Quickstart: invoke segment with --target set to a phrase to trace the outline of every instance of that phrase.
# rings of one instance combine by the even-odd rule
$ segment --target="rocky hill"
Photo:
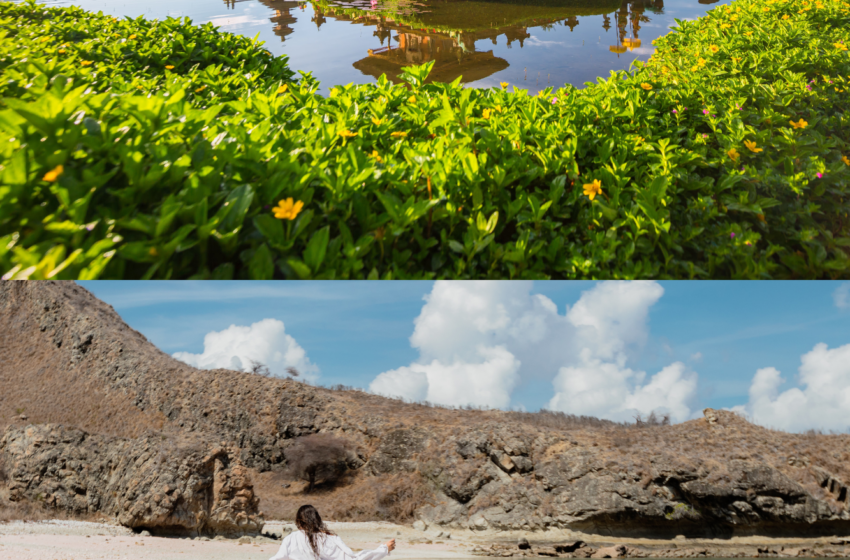
[[[844,481],[850,481],[850,435],[787,434],[758,427],[729,412],[707,410],[704,418],[675,425],[626,425],[561,415],[447,409],[407,403],[350,390],[330,390],[296,382],[225,370],[201,371],[170,358],[125,324],[111,308],[74,283],[0,282],[0,415],[0,456],[15,499],[33,499],[50,494],[52,506],[68,509],[85,501],[87,511],[100,511],[141,527],[151,515],[174,520],[178,514],[151,508],[148,514],[133,510],[133,500],[119,499],[131,480],[159,476],[148,455],[155,441],[192,442],[186,460],[167,469],[176,487],[184,494],[189,476],[214,477],[216,456],[263,479],[286,465],[288,448],[298,436],[322,432],[346,439],[357,454],[355,482],[395,480],[404,475],[407,487],[416,486],[416,501],[409,514],[428,523],[476,530],[561,528],[608,535],[670,537],[677,535],[723,537],[746,534],[850,535],[850,500]],[[116,489],[90,496],[76,497],[66,489],[99,487]],[[235,520],[240,507],[258,523],[255,505],[231,506]],[[45,438],[60,438],[64,443],[43,451]],[[49,468],[62,458],[70,466]],[[260,500],[272,500],[257,485]],[[148,485],[156,495],[162,483]],[[328,489],[330,497],[347,489]],[[26,473],[45,473],[37,480]],[[237,484],[250,491],[250,481]]]

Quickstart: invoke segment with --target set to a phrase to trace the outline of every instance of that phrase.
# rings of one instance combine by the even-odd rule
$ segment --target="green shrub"
[[[848,114],[850,7],[847,1],[755,0],[716,8],[700,20],[685,22],[659,41],[651,62],[579,90],[569,86],[533,97],[522,91],[464,89],[460,84],[422,84],[430,66],[406,69],[406,85],[376,84],[334,88],[326,99],[309,73],[295,81],[283,58],[272,58],[258,42],[180,20],[115,19],[74,8],[49,8],[33,3],[0,5],[0,268],[7,278],[655,278],[672,277],[743,278],[850,277],[850,135]],[[299,211],[273,212],[273,206],[288,198]]]

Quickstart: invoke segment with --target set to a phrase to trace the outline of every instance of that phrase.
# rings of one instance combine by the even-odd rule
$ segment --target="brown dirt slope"
[[[316,497],[337,504],[332,518],[357,519],[416,516],[432,523],[476,529],[536,529],[555,527],[623,535],[850,534],[850,498],[844,481],[850,481],[850,435],[785,434],[756,426],[729,412],[708,410],[705,418],[671,426],[636,426],[548,413],[526,414],[495,411],[456,410],[409,404],[356,391],[318,388],[296,382],[225,370],[199,371],[171,358],[127,326],[111,308],[74,283],[0,282],[0,424],[63,423],[95,433],[132,438],[154,430],[165,434],[191,434],[238,448],[241,461],[257,471],[259,497],[286,513],[300,497],[298,485],[282,490],[280,472],[293,437],[326,431],[347,439],[359,457],[357,472],[338,487],[323,489]]]

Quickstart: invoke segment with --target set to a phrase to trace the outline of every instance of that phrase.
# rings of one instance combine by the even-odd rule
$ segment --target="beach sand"
[[[48,521],[44,522],[16,522],[0,525],[0,560],[92,560],[96,559],[171,560],[266,560],[274,555],[280,546],[280,542],[265,538],[237,539],[204,540],[189,538],[170,538],[138,535],[123,527],[115,525],[76,521]],[[430,544],[410,541],[431,540],[430,536],[407,527],[384,523],[364,523],[329,523],[330,527],[354,550],[377,547],[381,543],[393,538],[397,539],[397,548],[389,558],[396,560],[454,560],[475,558],[468,553],[471,545],[440,538]],[[271,522],[266,524],[265,531],[282,531],[289,524]]]

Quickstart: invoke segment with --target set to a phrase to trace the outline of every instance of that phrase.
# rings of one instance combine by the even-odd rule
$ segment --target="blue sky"
[[[381,392],[416,399],[415,394],[457,405],[458,395],[435,392],[435,375],[468,376],[471,382],[457,391],[481,391],[477,375],[486,383],[493,370],[492,382],[508,385],[508,391],[476,404],[536,410],[551,405],[558,381],[562,390],[573,394],[579,378],[601,376],[603,370],[621,380],[634,403],[645,400],[638,388],[671,363],[681,364],[680,380],[690,380],[685,416],[705,408],[746,407],[755,372],[769,367],[778,371],[770,407],[759,413],[758,407],[741,410],[769,425],[781,424],[781,394],[800,385],[798,374],[802,358],[820,344],[827,346],[821,363],[811,356],[812,368],[831,371],[831,379],[846,380],[850,396],[850,364],[846,373],[837,349],[845,346],[850,357],[850,282],[652,282],[653,291],[626,296],[640,302],[628,325],[600,327],[594,342],[574,342],[581,338],[574,330],[554,332],[530,352],[540,356],[563,344],[554,356],[531,372],[527,346],[522,347],[503,330],[488,331],[495,342],[509,351],[496,366],[495,358],[441,353],[441,347],[449,346],[437,331],[423,325],[417,348],[411,342],[416,320],[434,287],[433,282],[79,282],[115,309],[125,321],[165,352],[203,355],[205,334],[224,331],[232,325],[247,327],[264,319],[281,320],[295,347],[315,369],[315,382],[322,385],[342,384],[368,388],[382,372],[396,372],[382,377]],[[597,282],[546,282],[526,284],[515,302],[510,321],[541,294],[557,306],[557,315],[542,311],[535,316],[562,323],[566,312],[586,294],[601,293]],[[435,314],[457,328],[451,340],[464,337],[466,321],[475,321],[475,313],[466,311],[456,317],[452,302],[438,308],[438,297],[465,297],[480,291],[471,284],[451,283],[444,295],[432,297]],[[841,420],[825,421],[823,426],[780,426],[789,429],[816,427],[845,430]],[[598,304],[586,313],[607,313],[608,321],[620,321],[617,308],[602,310]],[[600,350],[601,339],[623,339],[617,351]],[[603,408],[588,409],[602,416],[625,418],[626,411],[613,412]],[[450,372],[428,369],[434,360],[455,364]],[[506,293],[498,292],[483,301],[486,308],[498,305]],[[588,412],[576,409],[567,398],[560,400],[566,412]],[[590,344],[594,356],[577,359],[579,351]],[[808,408],[822,405],[817,395],[809,395]],[[661,410],[675,409],[676,403],[661,399]],[[476,338],[461,347],[460,353],[484,339]],[[555,382],[561,364],[571,369]],[[831,404],[840,416],[843,400]],[[501,283],[500,288],[511,290],[518,284]],[[646,372],[644,379],[629,373]]]

